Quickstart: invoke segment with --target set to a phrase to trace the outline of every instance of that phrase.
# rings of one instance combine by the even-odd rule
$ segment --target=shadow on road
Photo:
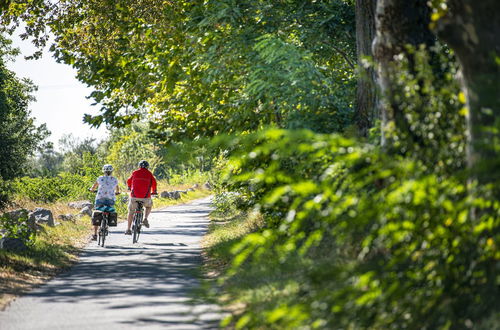
[[[200,284],[198,279],[201,278],[200,265],[202,264],[201,249],[189,242],[205,233],[207,210],[178,210],[174,208],[153,212],[162,214],[161,222],[177,216],[188,217],[189,221],[184,222],[176,222],[165,228],[150,228],[141,233],[139,244],[132,245],[127,236],[127,243],[121,246],[124,234],[117,229],[113,229],[110,237],[121,235],[120,242],[110,239],[105,248],[91,246],[82,252],[81,261],[69,271],[61,276],[27,295],[41,300],[45,303],[68,304],[88,304],[100,310],[105,314],[122,315],[115,312],[123,309],[125,315],[118,322],[129,328],[154,326],[158,327],[169,326],[182,328],[188,324],[204,329],[213,329],[218,328],[219,317],[215,315],[210,306],[201,304],[195,293]],[[148,238],[167,237],[156,241]]]

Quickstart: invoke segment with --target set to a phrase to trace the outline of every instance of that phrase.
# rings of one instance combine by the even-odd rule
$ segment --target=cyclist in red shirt
[[[148,217],[152,208],[152,204],[151,195],[157,195],[157,184],[154,175],[148,170],[149,164],[146,160],[141,160],[138,165],[139,169],[134,171],[128,179],[127,182],[128,188],[130,192],[130,197],[128,207],[128,225],[125,234],[127,235],[131,235],[131,228],[134,212],[137,207],[137,201],[142,201],[145,208],[145,215],[143,223],[146,228],[149,228]]]

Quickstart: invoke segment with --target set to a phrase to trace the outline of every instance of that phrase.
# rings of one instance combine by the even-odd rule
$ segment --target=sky
[[[77,71],[68,65],[57,63],[46,49],[41,59],[25,61],[24,56],[30,55],[36,50],[29,42],[13,36],[13,45],[21,50],[21,55],[17,57],[15,62],[8,62],[6,66],[20,78],[29,78],[39,88],[34,94],[37,100],[29,105],[30,110],[38,125],[45,123],[52,134],[47,140],[54,142],[56,147],[59,139],[66,134],[71,134],[81,140],[88,137],[96,138],[99,142],[106,136],[107,130],[103,127],[98,129],[92,128],[83,122],[83,116],[87,113],[96,115],[100,106],[90,106],[93,101],[86,98],[92,90],[81,83],[75,78]]]

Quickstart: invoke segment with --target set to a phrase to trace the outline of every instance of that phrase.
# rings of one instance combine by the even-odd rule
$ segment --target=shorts
[[[103,206],[110,206],[110,207],[115,205],[115,201],[111,199],[104,198],[102,199],[96,199],[95,201],[95,205],[96,207]]]
[[[137,201],[142,201],[145,208],[149,208],[153,206],[152,199],[150,198],[142,198],[130,197],[128,208],[129,211],[135,211],[138,205]]]

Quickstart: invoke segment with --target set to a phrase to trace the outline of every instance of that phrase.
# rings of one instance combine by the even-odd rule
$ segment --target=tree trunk
[[[427,0],[378,0],[376,11],[376,36],[373,45],[373,54],[377,64],[378,84],[382,98],[379,103],[382,122],[382,145],[390,148],[393,143],[390,138],[393,132],[398,130],[407,131],[405,116],[394,94],[393,83],[398,74],[394,64],[398,59],[398,55],[402,54],[411,58],[405,47],[406,45],[417,46],[424,44],[429,47],[434,44],[435,38],[429,28],[430,18],[430,9],[427,5]]]
[[[366,68],[362,62],[363,57],[372,57],[372,43],[375,37],[375,13],[377,0],[356,0],[356,38],[358,65],[359,74],[357,84],[357,90],[355,116],[355,121],[358,128],[358,131],[361,136],[367,136],[369,128],[373,127],[374,123],[379,116],[377,107],[376,80],[375,71],[373,67]]]
[[[481,185],[492,183],[496,188],[496,195],[500,197],[500,189],[497,185],[500,181],[500,24],[500,13],[498,6],[498,0],[448,0],[448,13],[437,22],[437,33],[454,50],[461,67],[463,78],[463,86],[469,111],[468,118],[468,146],[467,155],[468,165],[471,170],[473,178],[477,179]]]

